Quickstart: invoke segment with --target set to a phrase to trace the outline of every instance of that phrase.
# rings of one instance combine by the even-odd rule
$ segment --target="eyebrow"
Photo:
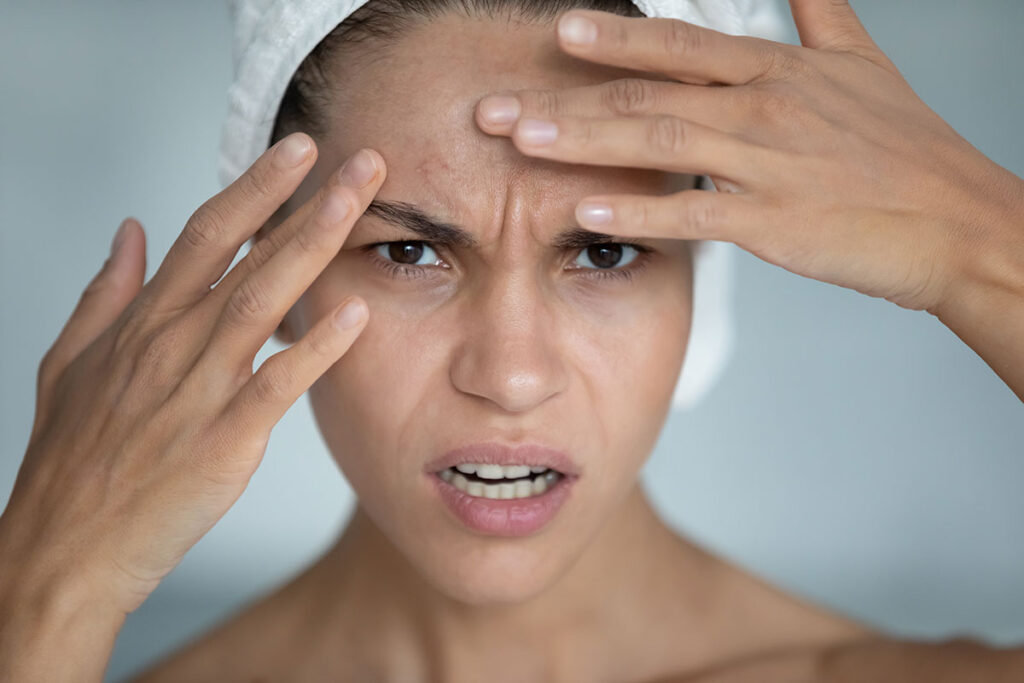
[[[401,229],[415,233],[426,241],[447,247],[457,247],[471,249],[479,246],[479,242],[473,234],[460,226],[440,220],[427,214],[416,205],[406,202],[373,199],[365,212]],[[567,249],[585,248],[592,245],[616,241],[615,236],[588,230],[575,226],[570,226],[555,235],[552,245],[558,248]]]

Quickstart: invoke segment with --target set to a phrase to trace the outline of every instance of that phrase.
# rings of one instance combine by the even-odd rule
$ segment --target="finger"
[[[145,273],[145,235],[140,223],[128,217],[120,226],[111,245],[111,254],[101,269],[84,290],[74,310],[41,363],[38,386],[40,396],[48,392],[53,380],[105,330],[112,324],[141,289]]]
[[[364,327],[369,314],[365,303],[360,297],[351,296],[341,305],[322,319],[296,343],[266,359],[257,371],[225,408],[224,414],[227,424],[239,426],[244,433],[264,433],[277,423],[294,402],[349,349]]]
[[[586,118],[558,117],[550,119],[520,119],[512,135],[517,148],[526,154],[573,163],[655,169],[677,173],[718,175],[731,179],[746,188],[770,182],[775,177],[779,154],[769,148],[747,142],[727,133],[670,115],[624,118]]]
[[[187,222],[147,287],[151,291],[156,305],[163,310],[177,310],[190,306],[209,293],[210,286],[215,284],[230,264],[241,245],[262,226],[298,187],[316,159],[316,148],[312,139],[304,133],[295,133],[284,138],[262,154],[252,166],[229,186],[200,206]]]
[[[856,15],[851,5],[845,0],[790,0],[790,6],[801,43],[806,47],[826,50],[851,52],[891,68],[895,72],[896,68],[874,41]]]
[[[492,134],[511,134],[517,118],[542,118],[555,116],[586,117],[631,116],[671,114],[728,132],[739,130],[743,122],[739,98],[747,89],[743,87],[713,87],[639,78],[624,78],[603,83],[559,90],[526,90],[506,91],[482,98],[476,107],[476,120],[481,129]]]
[[[206,318],[212,310],[219,315],[230,295],[244,279],[264,265],[270,258],[284,247],[307,224],[323,201],[328,191],[339,184],[348,185],[361,189],[371,182],[369,180],[355,178],[355,153],[346,162],[338,173],[331,174],[322,187],[307,201],[277,226],[258,239],[248,253],[217,284],[200,306],[204,311],[199,315]],[[381,156],[372,150],[365,150],[371,154],[374,168],[386,172],[386,165]],[[383,182],[383,174],[379,179]]]
[[[300,296],[336,256],[355,222],[365,209],[382,182],[382,173],[377,172],[373,153],[361,151],[370,162],[368,170],[372,175],[363,188],[354,188],[341,181],[331,184],[317,210],[303,228],[263,265],[248,276],[231,292],[215,326],[201,362],[218,368],[239,366],[244,358],[246,368],[251,369],[252,359]]]
[[[664,74],[681,81],[698,84],[720,83],[729,84],[745,84],[770,74],[780,55],[793,47],[785,44],[748,36],[735,36],[673,18],[651,17],[624,17],[596,10],[573,10],[562,15],[557,24],[559,45],[572,55],[599,63],[637,70]],[[589,37],[592,42],[578,42]]]
[[[747,239],[757,228],[766,224],[764,208],[751,195],[713,192],[693,189],[662,196],[622,195],[597,195],[584,198],[577,205],[575,215],[581,226],[609,234],[621,236],[679,239],[706,239],[730,241],[744,247]]]

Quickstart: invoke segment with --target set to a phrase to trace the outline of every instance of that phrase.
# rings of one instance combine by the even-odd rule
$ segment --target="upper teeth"
[[[532,473],[537,474],[545,471],[549,468],[542,466],[510,465],[505,466],[494,464],[463,463],[455,466],[458,471],[467,474],[471,474],[475,473],[478,477],[486,479],[499,479],[504,478],[513,479],[527,476]]]

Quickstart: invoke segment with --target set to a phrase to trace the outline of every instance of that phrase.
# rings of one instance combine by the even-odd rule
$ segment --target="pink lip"
[[[536,532],[548,524],[565,502],[578,476],[573,475],[563,476],[550,488],[542,494],[522,499],[491,499],[472,496],[461,491],[431,471],[427,475],[434,483],[434,487],[455,516],[468,527],[483,533],[500,536],[525,536]]]
[[[427,473],[434,473],[462,463],[474,463],[512,465],[545,466],[571,477],[578,477],[581,473],[580,468],[566,452],[538,444],[524,444],[513,447],[495,442],[483,442],[463,446],[449,451],[429,462],[424,469]]]

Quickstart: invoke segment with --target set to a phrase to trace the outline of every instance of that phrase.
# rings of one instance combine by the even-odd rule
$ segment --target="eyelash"
[[[632,242],[617,241],[597,243],[590,246],[607,245],[629,246],[638,252],[637,257],[626,266],[619,268],[601,269],[581,267],[573,270],[593,271],[585,276],[598,280],[610,279],[631,280],[635,274],[647,266],[650,254],[653,250],[647,246]],[[385,270],[390,276],[408,279],[415,279],[428,276],[425,271],[435,266],[414,266],[407,264],[400,264],[382,258],[376,254],[376,248],[383,245],[402,244],[417,244],[426,245],[437,252],[436,248],[430,242],[418,240],[398,240],[400,241],[379,242],[362,246],[361,250],[370,254],[375,264]],[[579,253],[590,247],[579,248]]]

